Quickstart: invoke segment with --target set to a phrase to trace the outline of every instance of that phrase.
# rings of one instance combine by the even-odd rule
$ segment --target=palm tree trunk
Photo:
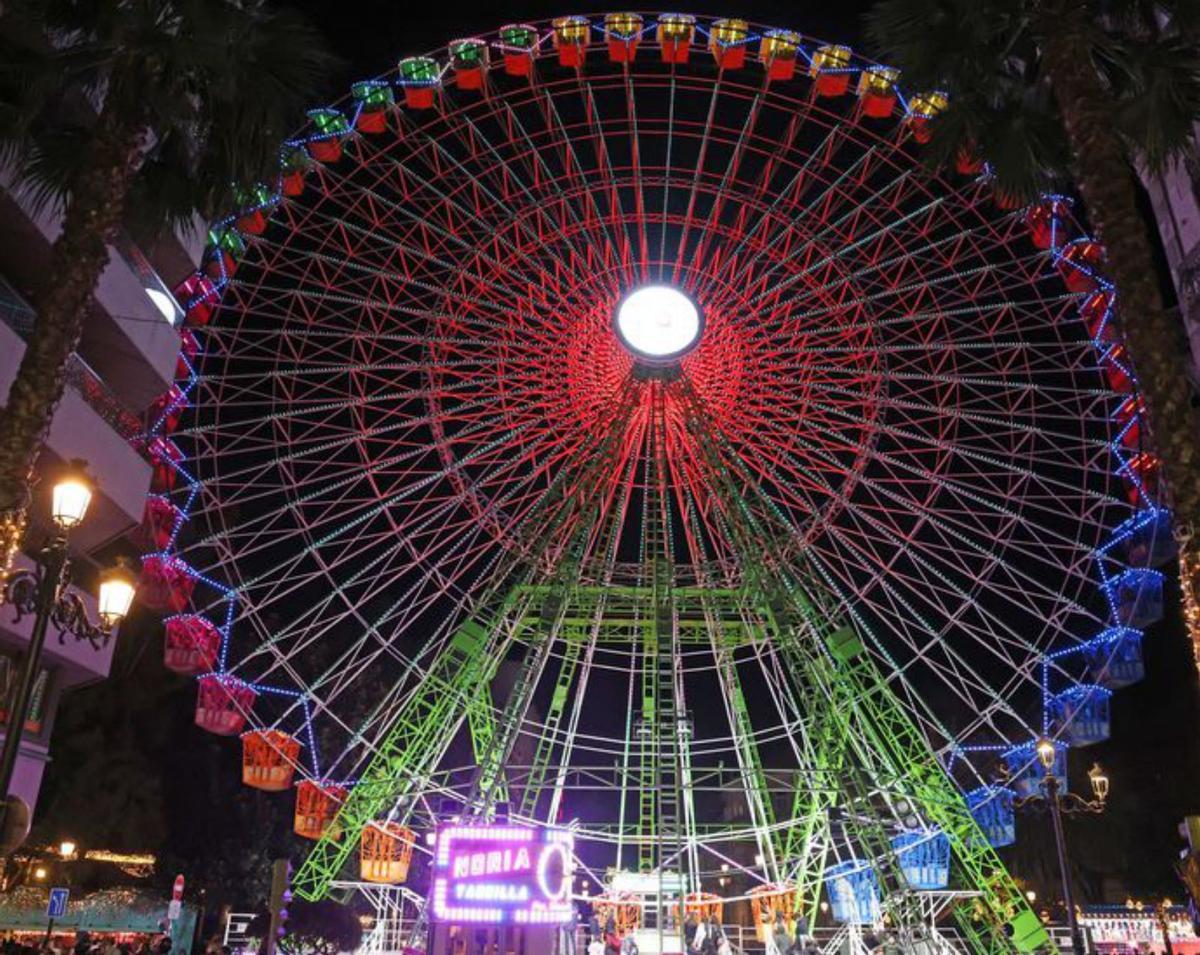
[[[1077,183],[1097,235],[1108,251],[1106,270],[1118,290],[1119,313],[1127,347],[1145,403],[1153,444],[1163,463],[1179,548],[1181,580],[1194,654],[1200,668],[1200,619],[1195,619],[1197,571],[1200,565],[1200,417],[1193,406],[1188,364],[1189,349],[1182,325],[1164,309],[1155,278],[1157,272],[1145,224],[1137,209],[1132,169],[1124,145],[1110,121],[1113,105],[1094,66],[1087,37],[1087,14],[1080,0],[1048,0],[1041,9],[1037,26],[1046,70],[1051,81],[1072,150]]]
[[[111,103],[99,115],[89,161],[74,181],[64,216],[62,232],[51,248],[49,271],[35,297],[36,323],[4,407],[0,412],[0,580],[6,574],[25,532],[33,469],[65,387],[66,363],[78,344],[96,285],[108,261],[108,248],[122,219],[138,149],[137,131],[120,121]]]

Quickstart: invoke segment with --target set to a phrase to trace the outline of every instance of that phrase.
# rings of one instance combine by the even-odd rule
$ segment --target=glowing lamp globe
[[[135,593],[135,584],[130,574],[122,568],[118,567],[105,576],[100,585],[97,611],[104,625],[111,628],[120,623],[128,613]]]
[[[699,340],[702,330],[701,314],[695,303],[685,294],[671,286],[653,285],[638,288],[623,299],[617,308],[615,326],[618,336],[625,347],[637,357],[652,362],[669,362],[682,357],[694,348]]]
[[[1036,754],[1042,766],[1048,771],[1052,768],[1056,755],[1056,749],[1053,743],[1047,739],[1041,739],[1036,746]]]
[[[84,519],[93,493],[92,484],[81,468],[73,466],[54,486],[52,496],[52,519],[64,530],[69,530],[79,525]]]

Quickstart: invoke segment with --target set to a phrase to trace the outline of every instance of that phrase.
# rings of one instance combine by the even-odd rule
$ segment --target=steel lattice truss
[[[1048,252],[1030,243],[1026,211],[999,208],[985,176],[923,169],[903,98],[888,119],[867,119],[856,96],[819,97],[806,72],[817,43],[803,40],[797,78],[770,83],[760,68],[720,69],[702,48],[685,64],[660,63],[648,33],[632,62],[611,63],[598,43],[580,68],[560,67],[543,26],[529,76],[511,77],[493,62],[482,93],[455,88],[449,66],[431,81],[433,108],[387,107],[384,132],[338,134],[341,160],[311,166],[303,193],[281,201],[223,285],[221,311],[206,329],[188,396],[195,409],[175,437],[187,452],[189,522],[180,549],[200,583],[194,602],[224,627],[220,669],[258,689],[254,721],[294,733],[306,744],[300,769],[314,779],[356,783],[415,711],[437,724],[409,726],[408,746],[433,748],[385,809],[428,820],[440,802],[507,799],[522,818],[579,820],[580,834],[601,848],[591,864],[655,865],[669,810],[676,856],[701,879],[740,843],[755,846],[763,879],[796,878],[800,863],[786,855],[795,779],[813,778],[819,739],[761,579],[796,581],[817,620],[852,620],[875,669],[922,738],[964,786],[983,780],[973,748],[1025,742],[1044,732],[1044,696],[1083,677],[1074,649],[1112,623],[1098,584],[1116,572],[1110,530],[1135,513],[1119,494],[1111,414],[1122,400],[1056,266],[1072,221]],[[681,287],[704,309],[704,336],[673,379],[641,374],[611,328],[622,294],[650,282]],[[446,682],[447,711],[420,710],[450,659],[492,691],[470,700]],[[672,772],[682,805],[649,807],[639,793]],[[673,769],[662,750],[662,719],[678,722]],[[853,848],[829,831],[821,851],[835,858]],[[880,819],[899,820],[904,812],[876,792]],[[491,658],[453,657],[469,643]],[[491,777],[487,752],[505,740]],[[329,140],[319,128],[293,146]]]

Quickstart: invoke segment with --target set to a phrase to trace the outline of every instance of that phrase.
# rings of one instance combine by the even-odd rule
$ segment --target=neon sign
[[[432,892],[433,916],[439,921],[460,924],[560,924],[575,917],[569,896],[573,872],[573,838],[570,833],[558,830],[511,825],[454,825],[441,828],[437,833]]]

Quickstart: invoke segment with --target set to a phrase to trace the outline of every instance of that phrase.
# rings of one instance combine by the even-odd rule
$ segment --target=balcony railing
[[[88,405],[95,411],[119,434],[128,441],[137,438],[144,430],[139,416],[126,407],[97,374],[77,353],[73,353],[68,360],[66,371],[67,383],[78,391]],[[32,332],[36,319],[35,311],[1,274],[0,277],[0,319],[11,328],[23,339],[27,339]]]

